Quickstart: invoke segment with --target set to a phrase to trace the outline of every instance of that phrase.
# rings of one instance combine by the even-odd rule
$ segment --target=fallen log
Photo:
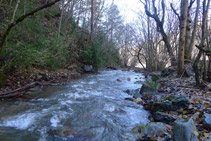
[[[49,82],[33,82],[29,84],[22,87],[18,88],[14,90],[4,92],[0,93],[0,98],[9,98],[17,96],[19,96],[23,95],[23,93],[27,91],[29,89],[37,85],[42,86],[56,86],[59,84],[53,84]]]

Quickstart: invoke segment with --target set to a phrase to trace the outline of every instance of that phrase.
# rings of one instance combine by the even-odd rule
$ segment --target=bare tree
[[[181,9],[180,24],[180,36],[179,43],[178,58],[178,67],[177,71],[178,75],[181,75],[183,73],[184,67],[184,52],[185,48],[186,34],[186,28],[187,20],[188,4],[188,0],[181,0]]]
[[[197,28],[198,20],[199,11],[200,7],[200,0],[197,0],[197,4],[195,16],[194,21],[193,31],[192,32],[190,44],[188,47],[188,49],[186,53],[186,56],[188,57],[186,57],[189,61],[190,59],[191,61],[193,48],[195,41]]]
[[[176,59],[170,43],[169,40],[169,38],[164,29],[165,12],[165,5],[164,0],[161,1],[162,11],[162,17],[160,20],[159,16],[158,11],[155,5],[155,0],[152,0],[153,12],[153,14],[149,11],[148,4],[149,3],[148,0],[145,0],[145,4],[144,2],[145,8],[145,12],[148,17],[149,15],[149,17],[154,19],[157,25],[157,30],[162,36],[163,37],[163,41],[164,41],[170,57],[171,59],[171,65],[175,66],[176,64]]]
[[[206,33],[206,24],[208,16],[209,7],[210,3],[210,0],[206,1],[208,0],[204,0],[203,3],[203,11],[202,16],[203,16],[202,20],[202,24],[201,31],[202,29],[201,37],[201,41],[199,45],[199,48],[203,48],[205,47]],[[196,83],[197,86],[201,84],[200,79],[201,76],[199,70],[199,66],[198,66],[200,59],[203,54],[203,52],[204,51],[200,50],[194,62],[193,67],[195,73],[195,77]]]

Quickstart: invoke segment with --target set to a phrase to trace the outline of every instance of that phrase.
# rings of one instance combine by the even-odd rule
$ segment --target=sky
[[[126,23],[132,22],[136,20],[137,18],[137,17],[136,13],[141,9],[143,9],[143,4],[138,0],[114,0],[114,4],[115,2],[116,6],[117,4],[120,11],[120,13],[124,18]]]

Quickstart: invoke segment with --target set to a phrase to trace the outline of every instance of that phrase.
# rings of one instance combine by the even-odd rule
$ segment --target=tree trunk
[[[207,79],[210,84],[211,82],[211,56],[209,56],[209,60],[208,69],[207,78],[209,79]]]
[[[153,14],[151,13],[150,12],[148,8],[149,8],[148,5],[149,2],[146,0],[145,0],[146,4],[145,5],[145,12],[147,16],[153,18],[155,20],[157,27],[157,31],[162,35],[164,43],[165,43],[167,50],[171,60],[171,65],[174,66],[176,65],[176,59],[170,43],[168,37],[169,36],[165,33],[164,28],[165,12],[165,5],[164,0],[161,1],[162,9],[162,18],[160,19],[158,15],[160,14],[157,13],[157,9],[155,5],[155,0],[152,1],[153,7],[153,12],[154,12]]]
[[[188,0],[181,0],[181,9],[180,24],[180,36],[179,43],[178,58],[178,64],[177,73],[179,77],[183,72],[184,68],[184,54],[185,44],[186,28],[187,18],[188,4]]]
[[[60,37],[61,30],[62,24],[62,22],[64,10],[64,2],[66,1],[63,0],[62,3],[62,8],[61,15],[59,20],[59,24],[58,35],[58,40]]]
[[[191,39],[190,44],[187,51],[187,59],[190,60],[191,60],[192,56],[192,53],[195,41],[196,34],[198,21],[198,18],[200,6],[200,0],[197,0],[197,6],[195,16],[194,23],[193,32],[192,30],[192,35]]]
[[[203,80],[206,81],[207,77],[207,68],[206,55],[207,54],[203,53],[203,65],[204,63],[203,68]]]
[[[210,0],[208,0],[208,2],[205,0],[203,2],[203,14],[202,25],[201,29],[202,27],[202,37],[201,42],[199,46],[200,48],[204,48],[205,44],[204,46],[206,38],[206,37],[205,33],[206,35],[206,25],[208,14],[210,2]],[[202,55],[203,54],[201,50],[200,50],[197,56],[197,57],[194,62],[193,67],[195,73],[196,85],[198,86],[200,83],[200,75],[198,67],[199,61]]]
[[[190,61],[187,56],[188,51],[189,49],[191,38],[191,26],[190,28],[191,24],[190,10],[188,7],[187,17],[186,24],[186,28],[185,43],[185,56],[184,57],[186,62],[186,59],[189,63]]]
[[[90,39],[91,41],[93,36],[93,32],[94,18],[94,0],[91,0],[91,16],[90,29]]]

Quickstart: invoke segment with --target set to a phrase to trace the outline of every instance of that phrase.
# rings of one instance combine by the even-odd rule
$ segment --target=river
[[[87,75],[79,79],[73,81],[63,86],[48,87],[39,92],[34,93],[32,99],[27,101],[20,100],[12,101],[0,101],[0,140],[17,141],[52,141],[50,140],[57,141],[63,140],[78,141],[84,140],[97,141],[137,140],[137,135],[132,134],[131,130],[134,126],[148,123],[148,112],[144,110],[142,106],[130,101],[123,100],[125,99],[123,98],[130,97],[127,93],[123,92],[128,89],[136,89],[141,87],[141,84],[135,83],[137,81],[144,81],[144,75],[130,71],[111,70],[113,71],[103,71],[96,75],[93,74]],[[122,81],[117,81],[118,77]],[[126,79],[130,77],[130,81]]]

